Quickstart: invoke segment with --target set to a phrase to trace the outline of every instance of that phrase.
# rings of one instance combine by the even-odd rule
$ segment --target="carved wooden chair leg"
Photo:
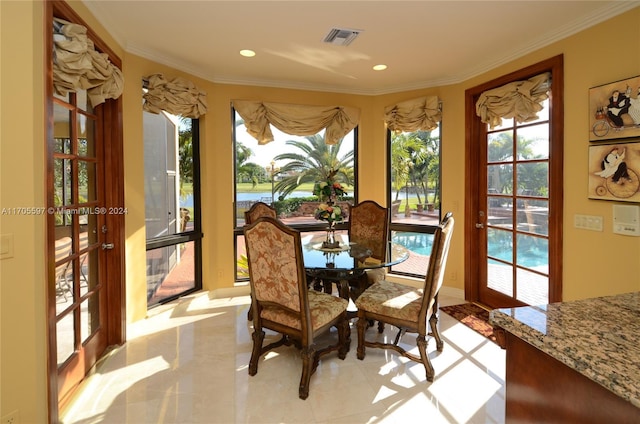
[[[338,336],[339,340],[338,341],[339,345],[338,356],[341,359],[345,359],[348,352],[349,352],[350,348],[351,339],[350,334],[350,329],[348,321],[345,319],[342,323],[337,326],[338,332]]]
[[[357,334],[358,338],[357,357],[358,359],[363,360],[365,356],[365,342],[364,337],[366,329],[368,325],[368,321],[363,318],[359,318],[357,322]]]
[[[437,350],[442,353],[444,343],[443,342],[440,335],[438,327],[438,318],[435,312],[436,311],[434,311],[429,319],[429,323],[432,331],[431,335],[435,338]]]
[[[262,352],[262,345],[265,335],[265,331],[255,331],[252,333],[253,343],[253,347],[249,365],[249,375],[253,376],[257,374],[258,362]]]
[[[434,380],[435,372],[427,353],[427,341],[424,335],[419,335],[417,338],[417,345],[420,353],[420,357],[423,364],[425,368],[426,374],[426,379],[431,382]]]
[[[303,365],[302,374],[299,387],[299,397],[304,400],[308,397],[309,393],[309,385],[311,376],[314,370],[314,366],[316,353],[314,346],[310,346],[301,350],[301,354]]]

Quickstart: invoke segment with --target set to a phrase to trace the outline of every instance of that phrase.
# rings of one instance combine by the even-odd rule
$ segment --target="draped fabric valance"
[[[318,106],[272,103],[243,100],[233,100],[233,107],[243,119],[248,133],[257,139],[259,144],[265,144],[274,140],[269,124],[290,135],[313,135],[325,128],[325,143],[330,146],[336,143],[354,128],[358,124],[360,112],[358,108],[339,106]]]
[[[428,131],[437,128],[441,118],[440,102],[437,96],[428,96],[414,99],[402,102],[385,108],[385,121],[389,130],[396,132]]]
[[[124,79],[121,70],[111,63],[107,54],[99,52],[95,50],[93,41],[87,37],[87,27],[54,18],[53,75],[54,90],[58,95],[66,96],[70,91],[87,90],[87,95],[91,105],[95,107],[110,98],[117,99],[123,92]]]
[[[206,98],[206,93],[197,88],[193,82],[180,77],[176,77],[171,80],[167,80],[163,74],[153,74],[146,78],[148,91],[143,96],[144,99],[143,110],[153,113],[159,113],[163,110],[171,114],[195,119],[206,113],[208,108]]]
[[[502,118],[515,118],[516,122],[520,123],[532,121],[538,118],[537,113],[543,109],[542,102],[548,98],[548,92],[550,88],[550,84],[551,74],[547,72],[533,77],[527,80],[513,82],[500,87],[483,92],[480,96],[476,104],[476,113],[480,117],[482,122],[489,124],[491,129],[502,124]]]

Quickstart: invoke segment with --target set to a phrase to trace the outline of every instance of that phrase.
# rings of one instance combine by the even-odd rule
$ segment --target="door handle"
[[[114,244],[112,243],[102,243],[101,247],[102,247],[103,250],[109,250],[114,249]]]
[[[479,229],[483,229],[484,228],[484,224],[480,223],[476,223],[475,226],[475,228]]]

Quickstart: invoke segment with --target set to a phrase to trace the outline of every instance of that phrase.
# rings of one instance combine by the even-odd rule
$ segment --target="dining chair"
[[[302,366],[302,374],[299,386],[299,398],[304,399],[308,398],[310,377],[315,371],[321,357],[336,350],[340,359],[345,358],[350,346],[349,328],[346,311],[349,302],[339,297],[309,289],[307,284],[303,260],[300,233],[271,217],[261,217],[244,230],[252,295],[253,317],[253,346],[249,366],[249,375],[253,376],[257,374],[260,357],[279,346],[293,344],[301,350]],[[332,327],[337,327],[338,339],[335,344],[329,344],[331,339],[326,339],[322,347],[316,346],[316,339],[329,332]],[[265,328],[283,335],[280,339],[264,346]]]
[[[277,218],[277,213],[275,209],[271,206],[263,202],[255,202],[249,209],[244,212],[245,221],[245,225],[249,225],[257,219],[261,217],[266,216]]]
[[[422,363],[425,367],[427,381],[433,381],[435,372],[427,354],[427,335],[431,335],[435,338],[437,350],[441,352],[443,348],[443,342],[438,329],[438,304],[437,297],[443,281],[449,248],[454,226],[454,219],[450,211],[445,216],[435,231],[427,272],[422,289],[385,280],[378,282],[367,288],[355,302],[358,309],[358,320],[357,325],[358,339],[357,356],[359,360],[364,360],[366,347],[390,349],[414,361]],[[365,340],[365,332],[371,320],[375,320],[395,326],[400,330],[392,343],[381,341]],[[418,356],[407,351],[397,343],[406,332],[417,333],[416,342],[419,352]],[[431,334],[427,332],[427,318],[431,329]]]
[[[269,205],[263,202],[255,202],[249,209],[244,212],[245,220],[245,226],[252,224],[256,220],[261,217],[265,216],[275,218],[277,218],[277,213],[275,209]],[[251,304],[247,313],[247,320],[252,321],[253,308]]]
[[[349,223],[349,241],[358,244],[365,246],[371,251],[371,256],[364,261],[379,262],[385,262],[387,254],[387,248],[389,240],[389,209],[382,206],[371,200],[367,200],[357,204],[351,208]],[[384,280],[387,273],[387,268],[375,268],[366,270],[362,279],[356,279],[355,282],[359,283],[356,288],[355,298],[362,291],[373,283]]]

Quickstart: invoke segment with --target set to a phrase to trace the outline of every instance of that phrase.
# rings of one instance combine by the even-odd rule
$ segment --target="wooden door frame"
[[[479,300],[478,280],[482,277],[478,275],[480,267],[476,253],[480,251],[480,239],[475,226],[479,212],[479,200],[480,194],[477,189],[477,176],[481,173],[480,164],[486,162],[480,155],[480,149],[475,147],[475,143],[486,128],[477,115],[475,106],[481,92],[518,80],[527,79],[544,72],[551,72],[552,83],[551,88],[551,96],[553,103],[550,112],[552,142],[549,153],[549,183],[550,187],[549,206],[549,302],[557,302],[562,300],[562,261],[563,229],[563,156],[564,134],[564,78],[563,55],[559,55],[492,80],[478,86],[465,90],[465,126],[467,130],[465,136],[466,157],[465,162],[466,179],[465,188],[465,218],[464,222],[465,240],[465,300],[472,302]]]
[[[104,275],[107,310],[105,326],[107,345],[120,345],[126,341],[125,263],[125,242],[124,214],[116,213],[106,213],[105,222],[109,230],[106,241],[114,244],[114,248],[105,255],[104,266],[107,274]],[[99,51],[107,54],[114,65],[121,68],[122,64],[120,59],[66,2],[57,0],[46,0],[43,26],[44,30],[45,92],[45,139],[46,163],[45,184],[48,204],[53,204],[53,192],[48,188],[53,187],[53,74],[52,70],[53,56],[52,49],[45,47],[53,45],[53,32],[52,25],[54,16],[85,26],[89,37]],[[105,205],[108,210],[119,211],[124,210],[124,166],[122,122],[122,99],[108,100],[102,105],[100,113],[107,124],[100,126],[104,143],[104,167],[101,171],[109,170],[109,183],[104,191]],[[56,334],[55,283],[52,289],[51,284],[55,279],[55,258],[53,214],[48,214],[47,219],[47,270],[48,282],[46,295],[47,303],[47,362],[48,414],[49,422],[59,422],[58,376],[57,358],[55,343],[49,343]]]

